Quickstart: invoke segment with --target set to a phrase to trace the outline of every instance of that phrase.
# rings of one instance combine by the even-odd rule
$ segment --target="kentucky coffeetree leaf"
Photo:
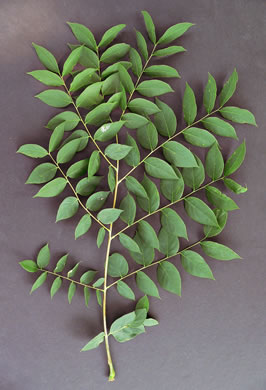
[[[199,223],[204,225],[208,225],[216,227],[217,226],[218,228],[218,225],[216,217],[213,211],[201,200],[195,197],[190,196],[185,199],[185,208],[186,212],[190,218]]]
[[[141,11],[142,15],[143,15],[146,28],[148,35],[152,43],[155,44],[156,42],[156,38],[155,27],[152,18],[148,12],[146,11]]]
[[[151,279],[151,278],[141,271],[138,271],[136,275],[136,282],[139,289],[145,294],[156,297],[156,298],[160,298],[157,286],[156,285]]]
[[[173,168],[176,174],[176,178],[175,180],[163,179],[160,180],[160,189],[164,197],[172,202],[176,201],[176,200],[180,199],[183,194],[184,190],[184,181],[182,176],[178,168],[174,167]]]
[[[77,212],[79,207],[78,199],[75,197],[71,196],[66,198],[65,198],[60,205],[58,210],[56,218],[56,222],[73,217]]]
[[[38,57],[43,65],[49,70],[55,73],[59,73],[59,70],[57,62],[55,58],[52,53],[51,53],[45,48],[39,45],[32,43]]]
[[[80,281],[81,283],[89,285],[92,281],[97,273],[97,271],[90,270],[82,274],[81,278],[80,276]]]
[[[140,32],[136,30],[136,35],[137,45],[140,52],[144,60],[147,61],[148,57],[148,52],[147,45],[146,41],[141,32]]]
[[[80,220],[77,226],[76,225],[75,234],[75,239],[76,239],[87,233],[91,226],[92,222],[91,216],[89,214],[85,214]]]
[[[163,145],[163,152],[164,156],[168,162],[178,167],[185,167],[189,168],[198,167],[197,161],[196,160],[192,152],[182,144],[178,142],[174,141],[169,141]]]
[[[177,70],[174,68],[170,66],[166,65],[153,65],[146,68],[145,69],[144,73],[148,76],[152,77],[165,78],[180,78],[180,76]]]
[[[103,125],[96,131],[94,135],[94,139],[97,141],[105,142],[110,140],[116,136],[124,124],[125,122],[121,120],[121,121],[114,122],[110,123],[107,123]]]
[[[56,150],[59,146],[63,138],[64,134],[64,128],[65,126],[63,121],[62,123],[57,126],[53,131],[50,138],[49,145],[49,151],[50,153]]]
[[[249,111],[245,109],[242,109],[237,107],[227,106],[228,107],[224,107],[219,110],[220,114],[226,119],[230,120],[237,123],[246,124],[257,126],[255,118],[253,114]]]
[[[51,86],[60,86],[64,84],[61,78],[56,74],[50,71],[46,70],[34,70],[36,71],[28,72],[26,73],[30,75],[33,77],[37,80],[46,85]]]
[[[170,46],[166,48],[160,49],[155,51],[153,54],[156,57],[163,57],[173,55],[179,53],[184,52],[187,50],[183,47],[181,46],[177,46],[173,45],[175,46]]]
[[[184,137],[187,142],[195,146],[204,147],[210,147],[216,142],[217,142],[215,137],[210,133],[207,131],[200,128],[192,127],[183,132]]]
[[[115,173],[114,169],[110,166],[109,165],[108,174],[108,185],[111,192],[113,193],[114,189],[115,189],[115,185],[116,181]]]
[[[167,83],[160,80],[148,80],[141,82],[136,89],[140,94],[144,96],[149,97],[159,96],[170,92],[174,92],[171,86]]]
[[[164,262],[159,263],[157,269],[157,276],[158,282],[161,287],[167,291],[177,295],[181,297],[181,279],[180,274],[176,267],[171,263],[167,261],[162,261]]]
[[[72,99],[71,98],[68,94],[63,91],[59,90],[49,89],[42,92],[34,96],[36,97],[46,104],[53,107],[60,108],[65,107],[72,103]]]
[[[227,81],[224,85],[220,94],[220,99],[219,97],[220,105],[221,106],[222,106],[231,98],[235,91],[237,82],[238,80],[238,75],[236,70],[235,68],[233,72]]]
[[[75,155],[78,150],[80,142],[80,140],[78,137],[77,139],[73,139],[73,140],[67,143],[58,151],[56,159],[57,159],[58,164],[61,164],[69,162]]]
[[[226,211],[218,209],[214,209],[213,211],[216,217],[218,223],[218,227],[211,226],[205,225],[204,228],[204,233],[206,237],[211,237],[216,236],[221,233],[225,226],[227,221],[228,214]]]
[[[120,217],[126,224],[130,225],[134,222],[136,214],[136,204],[134,198],[128,193],[122,200],[119,206],[120,209],[123,210]]]
[[[161,211],[161,223],[162,227],[166,229],[166,231],[170,234],[176,235],[178,237],[182,237],[186,239],[188,239],[187,233],[186,226],[182,219],[177,213],[176,211],[170,208],[166,208]]]
[[[67,131],[73,130],[76,127],[80,120],[79,116],[75,113],[70,111],[65,111],[58,114],[51,119],[48,123],[46,127],[50,129],[51,130],[53,130],[64,121],[64,130]]]
[[[197,277],[203,278],[214,279],[213,273],[208,265],[201,255],[194,251],[190,250],[186,250],[181,253],[181,262],[184,269],[190,274]]]
[[[20,266],[25,270],[28,272],[33,273],[39,270],[38,269],[36,262],[32,260],[24,260],[20,262],[19,261]]]
[[[78,62],[83,48],[82,47],[78,47],[72,51],[66,60],[63,67],[62,75],[63,77],[69,74],[73,69]]]
[[[132,148],[131,146],[120,144],[109,144],[105,149],[105,155],[114,160],[120,160],[127,156],[130,151]]]
[[[43,268],[47,267],[50,261],[50,252],[49,245],[47,244],[41,248],[38,254],[37,259],[37,263],[38,267]]]
[[[67,180],[64,178],[56,178],[51,181],[43,186],[34,196],[34,198],[37,197],[54,197],[58,195],[63,191],[67,184]]]
[[[33,285],[31,289],[30,294],[38,288],[46,281],[47,277],[47,272],[43,272],[36,280]]]
[[[169,137],[173,136],[176,130],[177,126],[177,122],[176,117],[173,110],[165,103],[156,98],[156,104],[160,110],[159,112],[155,113],[154,118],[154,123],[159,134],[163,136]]]
[[[26,156],[33,158],[42,158],[48,155],[48,151],[39,145],[35,144],[23,144],[17,151],[17,153],[20,153]]]
[[[94,176],[98,171],[100,167],[100,161],[101,163],[99,151],[95,150],[94,150],[91,155],[89,159],[88,165],[87,168],[88,174],[88,178],[90,178]]]
[[[69,25],[73,33],[76,38],[80,43],[85,45],[89,48],[95,51],[96,51],[97,45],[94,37],[91,31],[85,26],[81,24],[77,23],[72,23],[68,22],[67,24]]]
[[[100,125],[104,123],[105,123],[114,107],[114,104],[112,103],[103,103],[93,109],[86,115],[85,120],[86,124],[96,125]]]
[[[205,190],[208,201],[213,205],[219,209],[223,210],[228,211],[234,210],[239,208],[235,202],[231,198],[224,194],[218,189],[215,187],[211,186],[207,186]]]
[[[211,241],[202,241],[200,245],[205,254],[206,254],[210,257],[220,260],[225,260],[240,259],[241,257],[235,252],[231,249],[224,245]]]
[[[186,185],[194,190],[199,188],[204,181],[205,179],[205,172],[204,167],[200,159],[195,155],[195,158],[197,162],[198,166],[199,167],[189,168],[183,168],[182,173],[184,181]]]
[[[178,252],[179,248],[179,240],[177,236],[168,232],[164,227],[162,227],[159,232],[158,238],[159,240],[159,251],[168,257],[168,256],[172,256],[176,254]]]
[[[224,181],[225,186],[235,193],[238,194],[245,193],[247,191],[247,187],[244,187],[242,186],[238,183],[232,179],[230,178],[225,178]]]
[[[96,69],[94,68],[87,68],[82,71],[75,76],[70,86],[69,90],[72,92],[78,91],[78,90],[91,84],[95,81],[97,80]]]
[[[128,274],[128,264],[125,258],[125,257],[118,253],[114,253],[109,257],[108,268],[108,275],[112,277],[122,277]]]
[[[100,248],[104,240],[106,231],[103,227],[101,227],[98,232],[97,237],[97,247]]]
[[[217,143],[214,143],[209,150],[206,156],[205,163],[206,172],[209,177],[213,180],[216,180],[222,176],[224,169],[224,162],[222,154]]]
[[[215,104],[217,93],[217,89],[216,82],[213,76],[209,73],[208,74],[208,81],[205,87],[204,92],[203,101],[205,109],[208,114],[213,110]]]
[[[93,177],[85,178],[79,181],[76,187],[76,192],[81,195],[84,196],[88,196],[92,194],[101,181],[102,180],[102,176],[91,176]]]
[[[130,166],[135,167],[139,164],[140,160],[140,154],[138,146],[134,138],[128,134],[127,133],[127,137],[125,143],[132,148],[125,158],[124,159],[125,162]]]
[[[176,180],[176,175],[174,169],[166,162],[165,161],[155,157],[150,157],[145,160],[145,169],[147,173],[151,176],[156,177],[154,178],[165,179]]]
[[[101,209],[105,203],[110,193],[109,191],[100,191],[91,195],[88,199],[86,203],[87,210],[88,209],[92,211],[97,211]]]
[[[141,98],[138,98],[131,100],[128,105],[129,110],[140,115],[147,116],[154,114],[162,110],[157,106],[157,105],[150,101],[146,99]]]
[[[62,284],[62,280],[61,277],[57,276],[59,277],[55,278],[52,284],[50,291],[51,299],[53,298],[53,297],[60,288]]]
[[[57,170],[57,166],[51,163],[43,163],[34,168],[34,169],[29,176],[26,182],[26,184],[40,184],[45,183],[51,180],[55,177]]]
[[[185,121],[188,125],[191,125],[194,121],[196,117],[197,113],[197,106],[195,97],[194,93],[192,89],[189,85],[190,84],[186,83],[186,86],[183,99],[183,113]]]
[[[68,301],[70,305],[71,303],[76,291],[76,284],[73,282],[71,282],[68,289]]]
[[[68,169],[66,175],[71,178],[74,179],[79,178],[79,177],[84,175],[87,173],[88,167],[89,159],[83,159],[85,160],[81,160],[71,165]]]
[[[160,197],[156,184],[144,174],[144,177],[141,183],[147,194],[148,198],[145,198],[137,196],[136,200],[137,200],[138,205],[144,210],[149,213],[151,213],[158,209],[160,204]]]
[[[132,71],[138,78],[141,74],[142,70],[142,61],[140,56],[136,49],[132,48],[131,47],[129,53],[131,64],[132,62]]]
[[[58,261],[54,270],[55,274],[56,273],[62,272],[66,264],[68,256],[68,254],[66,254],[62,256]]]
[[[127,44],[123,43],[118,43],[120,44],[116,44],[108,48],[102,55],[100,59],[100,61],[108,64],[113,64],[113,63],[118,61],[119,60],[127,54],[130,48],[131,47]]]
[[[149,123],[148,119],[145,117],[141,115],[134,113],[127,113],[123,115],[123,119],[125,122],[125,127],[129,128],[130,129],[136,129],[141,127]]]
[[[140,249],[137,243],[130,237],[123,233],[120,233],[119,236],[119,240],[122,246],[129,250],[129,251],[138,252],[140,253]]]
[[[120,31],[126,27],[126,25],[124,24],[118,24],[120,25],[116,25],[110,28],[104,33],[98,46],[99,47],[104,47],[110,44],[116,37]]]
[[[159,250],[159,243],[156,232],[155,231],[151,225],[146,221],[143,220],[138,223],[138,229],[137,229],[139,237],[140,237],[144,244],[146,244],[146,245]]]
[[[126,181],[126,185],[127,189],[135,195],[140,197],[148,199],[148,196],[146,191],[142,184],[140,184],[138,180],[135,177],[131,176],[127,176]]]
[[[125,298],[132,300],[135,300],[135,295],[133,291],[126,283],[121,280],[117,282],[117,290],[119,294]]]
[[[107,224],[111,224],[117,220],[122,212],[124,211],[120,209],[111,208],[107,208],[102,210],[98,213],[97,217],[102,223]]]
[[[224,175],[227,176],[228,176],[235,172],[242,164],[244,160],[246,152],[246,149],[245,140],[240,144],[242,145],[238,146],[226,162],[225,164],[224,171]]]
[[[120,64],[119,63],[118,70],[119,76],[122,84],[127,92],[132,93],[132,92],[134,89],[134,84],[131,78],[131,77],[126,69]]]
[[[226,122],[219,118],[215,117],[211,117],[204,119],[202,122],[203,124],[206,129],[211,131],[217,135],[222,136],[229,137],[234,139],[238,139],[235,130],[233,126],[227,122]]]
[[[98,347],[104,340],[104,332],[101,332],[87,343],[81,350],[82,351],[86,351],[94,349]]]
[[[176,24],[167,29],[163,35],[161,37],[158,42],[158,44],[167,44],[178,38],[184,34],[190,27],[194,25],[195,24],[189,23],[180,23]]]

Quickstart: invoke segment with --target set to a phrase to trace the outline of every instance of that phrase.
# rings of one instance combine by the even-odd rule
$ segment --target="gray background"
[[[0,390],[91,389],[114,388],[118,389],[243,390],[266,390],[265,319],[266,272],[265,257],[265,116],[265,2],[261,0],[246,1],[242,0],[185,0],[134,0],[74,0],[1,0],[0,10],[1,80],[1,234],[1,268],[0,277],[1,299],[1,339]],[[66,21],[80,22],[91,28],[98,40],[104,30],[115,24],[126,22],[128,28],[120,37],[134,44],[133,27],[145,31],[140,12],[143,8],[151,12],[160,35],[169,25],[188,20],[197,25],[178,42],[188,48],[186,53],[169,58],[168,63],[176,66],[183,78],[172,83],[177,92],[168,98],[169,103],[180,113],[180,102],[186,79],[196,91],[199,107],[208,70],[217,78],[219,89],[236,65],[239,75],[239,85],[231,104],[250,109],[255,115],[259,127],[237,126],[239,139],[247,141],[247,156],[244,164],[235,177],[241,184],[247,184],[249,191],[244,195],[235,197],[241,209],[230,213],[227,228],[218,240],[235,249],[244,259],[225,263],[208,259],[217,281],[197,279],[181,271],[183,282],[182,299],[162,291],[161,300],[151,299],[151,312],[160,322],[160,326],[151,328],[147,333],[128,343],[122,344],[111,341],[111,347],[118,378],[112,385],[105,382],[107,373],[104,347],[88,353],[79,353],[79,349],[93,336],[101,330],[101,314],[94,300],[85,308],[81,291],[77,293],[71,305],[67,303],[67,287],[62,288],[51,303],[49,295],[50,278],[48,283],[30,297],[29,292],[34,276],[22,271],[18,265],[19,260],[34,257],[41,246],[49,240],[55,260],[61,253],[70,252],[71,261],[80,260],[83,268],[88,264],[101,269],[105,249],[97,250],[95,242],[96,227],[89,234],[76,242],[73,237],[73,225],[72,221],[54,223],[58,199],[31,199],[38,187],[23,185],[35,162],[14,153],[20,144],[32,142],[47,143],[48,133],[44,126],[55,111],[32,97],[43,89],[40,84],[27,76],[25,72],[41,67],[31,45],[32,41],[48,47],[61,61],[66,52],[66,43],[73,40]],[[109,298],[109,321],[132,308],[132,304],[119,299],[113,291]],[[224,150],[226,157],[237,144],[228,140]]]

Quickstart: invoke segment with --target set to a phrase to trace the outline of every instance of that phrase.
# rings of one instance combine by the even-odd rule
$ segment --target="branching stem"
[[[205,240],[205,237],[200,240],[183,249],[175,254],[170,256],[167,256],[164,258],[151,263],[151,264],[144,266],[124,276],[107,286],[107,289],[115,285],[120,281],[136,274],[139,272],[158,264],[159,264],[164,261],[165,261],[170,258],[174,257],[180,254],[185,251],[190,249],[201,243],[201,242]]]
[[[208,117],[219,111],[220,108],[219,108],[215,110],[189,125],[177,133],[170,137],[165,141],[154,149],[143,158],[139,163],[139,164],[134,167],[122,177],[119,181],[119,183],[126,179],[127,176],[129,175],[137,169],[141,164],[145,162],[145,160],[162,147],[170,141],[176,137],[181,134],[186,130],[194,126],[202,121]]]

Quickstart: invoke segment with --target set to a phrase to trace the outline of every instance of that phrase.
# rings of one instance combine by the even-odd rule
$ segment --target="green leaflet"
[[[87,167],[88,178],[90,178],[94,176],[98,171],[100,167],[100,161],[101,163],[100,157],[100,153],[96,150],[94,150],[91,155],[89,159],[89,161]]]
[[[181,253],[181,262],[183,267],[189,274],[202,278],[214,279],[213,273],[208,265],[201,255],[191,250],[186,250]]]
[[[118,62],[113,64],[109,66],[105,69],[103,70],[102,75],[102,79],[104,79],[114,73],[118,72],[118,68],[120,64],[126,68],[127,69],[128,69],[133,65],[130,62],[126,61],[118,61]]]
[[[87,86],[97,80],[96,69],[94,68],[87,68],[89,69],[85,69],[76,75],[70,85],[70,86],[69,90],[72,92],[76,91],[86,86]]]
[[[148,318],[144,321],[143,325],[144,323],[144,326],[148,327],[158,325],[159,323],[158,321],[152,318]]]
[[[146,221],[143,220],[138,223],[138,234],[143,243],[150,247],[155,248],[159,250],[159,242],[156,233],[151,225]]]
[[[118,122],[107,123],[103,125],[95,132],[94,136],[94,140],[103,142],[108,141],[115,137],[118,133],[124,124],[126,122],[122,121],[116,121]]]
[[[89,214],[85,214],[80,220],[77,226],[76,225],[75,234],[75,239],[76,239],[87,233],[91,226],[92,222],[91,216]]]
[[[172,256],[176,254],[178,252],[179,248],[179,240],[177,236],[168,232],[166,228],[162,227],[159,232],[158,238],[159,240],[159,251],[162,253],[166,256]]]
[[[112,74],[103,81],[102,86],[102,94],[105,96],[112,95],[118,93],[122,88],[123,87],[120,81],[119,74],[117,73],[113,74]]]
[[[137,243],[130,237],[123,233],[120,233],[119,236],[119,240],[122,246],[129,250],[130,251],[136,252],[140,253],[140,249]]]
[[[216,180],[222,176],[224,169],[224,162],[222,154],[217,143],[214,143],[207,153],[205,161],[205,166],[207,175],[213,180]]]
[[[108,267],[108,275],[112,277],[122,277],[128,274],[128,264],[125,258],[121,254],[117,253],[113,253],[109,258]]]
[[[156,98],[156,104],[161,111],[155,113],[154,118],[154,123],[156,127],[156,128],[160,135],[169,137],[173,136],[176,131],[177,126],[177,122],[176,117],[173,110],[165,103]]]
[[[47,272],[43,272],[36,280],[33,285],[31,289],[31,290],[30,294],[38,288],[46,281],[47,277]]]
[[[68,301],[70,305],[71,303],[76,291],[76,284],[73,282],[71,282],[68,289]]]
[[[64,131],[68,131],[72,130],[76,127],[80,120],[79,116],[75,113],[70,111],[65,111],[58,114],[51,119],[48,123],[46,127],[50,129],[51,130],[53,130],[64,121]]]
[[[220,114],[226,119],[230,120],[237,123],[246,124],[257,126],[255,118],[253,114],[249,111],[245,109],[243,109],[236,107],[228,106],[219,110]]]
[[[98,232],[97,239],[97,247],[100,248],[104,240],[106,231],[103,227],[101,227]]]
[[[108,64],[112,64],[120,59],[125,56],[128,52],[130,48],[129,44],[121,43],[120,44],[116,44],[108,48],[102,55],[100,59],[100,61]]]
[[[170,208],[166,208],[161,211],[161,224],[164,229],[170,234],[172,234],[178,237],[182,237],[186,239],[188,239],[187,233],[186,226],[182,219],[177,213],[176,211]]]
[[[221,233],[225,226],[227,221],[228,214],[226,211],[218,209],[214,209],[213,211],[215,215],[219,226],[217,227],[210,226],[206,225],[204,227],[204,233],[206,236],[207,237],[212,237],[217,235]]]
[[[154,248],[146,242],[142,239],[138,233],[137,231],[134,238],[134,239],[137,243],[140,249],[141,253],[131,251],[130,253],[132,257],[137,264],[146,265],[144,266],[151,264],[154,259],[155,255]]]
[[[137,98],[132,100],[131,100],[128,105],[129,110],[140,115],[147,116],[154,114],[160,111],[161,110],[157,105],[150,101],[146,99],[141,98]]]
[[[213,110],[215,104],[217,93],[217,89],[216,82],[212,75],[209,72],[208,74],[208,81],[205,87],[204,92],[203,101],[205,109],[208,114]]]
[[[73,217],[77,212],[79,207],[78,199],[75,197],[70,196],[70,197],[65,198],[60,205],[58,210],[56,218],[56,222]]]
[[[183,132],[184,137],[186,141],[193,145],[201,147],[210,147],[216,142],[216,138],[210,133],[207,131],[200,128],[192,127]]]
[[[84,295],[85,305],[88,307],[89,302],[90,298],[90,289],[88,287],[84,287]]]
[[[148,199],[148,196],[146,191],[142,184],[139,183],[137,179],[132,176],[127,176],[126,181],[126,186],[128,190],[137,196]]]
[[[151,213],[158,209],[160,204],[160,197],[156,184],[144,174],[144,177],[141,183],[143,187],[147,194],[147,198],[142,197],[138,196],[136,198],[138,205],[144,210],[149,213]]]
[[[82,49],[78,63],[87,68],[96,68],[96,70],[99,66],[99,61],[98,57],[95,52],[87,47],[83,46],[82,45]],[[74,45],[68,44],[68,45],[72,51],[73,50],[78,47],[80,47],[80,45]],[[98,77],[95,78],[98,80]]]
[[[228,176],[235,172],[242,164],[244,160],[246,152],[246,149],[245,140],[244,140],[241,145],[237,147],[233,153],[226,162],[225,164],[224,171],[224,175],[227,176]]]
[[[195,24],[189,23],[179,23],[177,24],[176,24],[167,29],[160,39],[159,38],[158,44],[167,44],[178,38],[184,34],[190,27],[194,25]]]
[[[148,52],[147,45],[146,41],[141,32],[140,32],[136,30],[136,35],[137,45],[140,52],[144,60],[147,61],[148,57]]]
[[[164,262],[159,263],[157,269],[157,276],[158,282],[161,287],[169,292],[170,292],[179,296],[181,296],[181,278],[179,272],[175,266],[171,263],[167,261],[162,261]]]
[[[147,11],[141,11],[142,15],[143,15],[146,28],[148,35],[152,43],[155,44],[156,42],[156,38],[155,27],[152,19],[150,15]]]
[[[177,70],[174,68],[170,66],[166,65],[154,65],[147,67],[144,72],[147,75],[151,77],[168,78],[180,78],[180,76]]]
[[[51,181],[43,186],[34,196],[34,198],[37,197],[54,197],[58,195],[63,191],[67,184],[67,182],[65,178],[56,178]]]
[[[139,164],[140,160],[140,154],[138,146],[134,138],[128,134],[127,133],[127,137],[125,143],[132,148],[125,158],[124,159],[125,162],[130,166],[135,167]]]
[[[154,178],[165,179],[176,180],[176,175],[174,169],[166,162],[165,161],[155,157],[150,157],[146,159],[144,163],[146,172],[151,176],[156,177]]]
[[[97,273],[97,271],[94,271],[90,270],[86,272],[80,277],[80,281],[81,283],[89,285],[93,280],[95,276]]]
[[[151,97],[158,96],[171,92],[175,92],[174,91],[169,84],[160,80],[151,80],[149,81],[144,81],[139,84],[136,90],[142,95],[147,97]]]
[[[120,217],[122,220],[123,221],[129,225],[130,225],[134,222],[136,214],[136,204],[134,198],[128,193],[121,201],[119,206],[120,210],[124,210],[123,211],[120,216]]]
[[[72,23],[68,22],[67,24],[69,25],[73,33],[76,38],[80,43],[85,45],[89,47],[90,49],[95,50],[96,50],[97,46],[95,39],[92,33],[88,28],[81,24],[77,23]]]
[[[39,145],[35,144],[24,144],[26,145],[22,145],[17,151],[17,153],[20,153],[32,158],[42,158],[48,155],[48,152],[44,148]]]
[[[115,173],[114,169],[110,166],[109,165],[108,174],[108,185],[111,192],[113,193],[113,192],[115,188],[116,179],[115,177]]]
[[[128,154],[132,148],[131,146],[120,144],[111,144],[106,147],[105,152],[106,156],[114,160],[120,160],[127,156]]]
[[[60,86],[64,84],[61,78],[56,74],[50,71],[46,70],[35,70],[37,71],[27,72],[27,74],[28,74],[35,78],[37,80],[46,85],[51,86]]]
[[[221,260],[225,260],[240,259],[241,257],[231,249],[224,245],[215,242],[209,241],[204,241],[200,244],[205,254],[215,259]]]
[[[28,272],[33,273],[37,271],[38,269],[37,264],[32,260],[24,260],[20,262],[19,261],[20,266],[25,270]]]
[[[103,103],[96,107],[87,114],[85,118],[85,123],[87,124],[96,125],[100,125],[106,122],[110,114],[114,107],[114,104],[112,103]]]
[[[131,64],[132,62],[132,72],[138,77],[139,77],[142,71],[142,61],[140,56],[136,49],[132,48],[131,47],[129,53]]]
[[[136,283],[139,289],[145,294],[156,297],[156,298],[160,298],[158,290],[155,284],[144,272],[140,271],[136,273]]]
[[[49,145],[49,151],[50,153],[56,150],[59,146],[63,138],[64,134],[64,128],[65,126],[63,121],[62,123],[57,126],[53,131],[50,138]]]
[[[156,57],[162,57],[172,55],[186,51],[182,46],[169,46],[169,47],[161,49],[155,51],[153,55]]]
[[[126,69],[120,63],[118,66],[118,71],[121,82],[127,92],[132,93],[134,89],[134,84],[131,78],[131,77]]]
[[[85,178],[79,181],[76,187],[76,192],[81,195],[85,196],[89,196],[90,195],[94,192],[96,188],[99,184],[102,179],[102,176],[93,176],[89,178]]]
[[[110,193],[109,191],[100,191],[91,195],[88,199],[86,203],[87,210],[88,209],[92,211],[97,211],[101,209],[105,203]]]
[[[50,106],[58,108],[62,108],[67,106],[72,103],[72,100],[70,96],[66,93],[62,91],[58,90],[49,89],[42,92],[34,96],[36,97],[46,104]]]
[[[172,164],[178,167],[185,167],[189,168],[198,167],[197,161],[196,160],[193,154],[190,150],[180,143],[175,141],[170,141],[163,145],[163,153],[167,161]]]
[[[184,181],[182,176],[180,172],[177,167],[173,167],[174,170],[176,174],[176,179],[174,180],[164,179],[160,180],[160,189],[164,197],[172,202],[176,201],[176,200],[180,199],[183,194],[184,190]],[[195,168],[190,169],[191,170]]]
[[[224,194],[218,189],[212,186],[207,186],[205,190],[208,201],[213,205],[218,208],[225,211],[229,211],[234,210],[239,208],[237,205],[231,198]]]
[[[98,347],[104,340],[104,332],[101,332],[87,343],[81,350],[82,351],[86,351],[94,349]]]
[[[60,288],[62,284],[62,281],[61,277],[57,277],[53,282],[50,290],[51,300],[53,297]]]
[[[229,137],[234,139],[238,139],[235,130],[233,126],[227,122],[226,122],[219,118],[215,117],[211,117],[204,119],[202,122],[205,128],[220,136],[222,136]]]
[[[103,101],[103,96],[100,94],[102,86],[102,82],[97,82],[90,85],[80,94],[76,100],[76,103],[77,107],[89,108],[94,106],[97,105]]]
[[[120,24],[115,26],[114,26],[109,29],[104,33],[98,46],[99,47],[104,47],[110,44],[116,37],[120,31],[126,27],[126,25],[124,24]]]
[[[235,68],[232,74],[224,85],[222,90],[220,94],[220,106],[222,106],[231,98],[235,91],[237,82],[238,80],[238,75],[236,70]]]
[[[41,46],[36,44],[32,43],[38,57],[43,65],[49,70],[56,73],[59,73],[59,70],[57,62],[54,56],[48,50]]]
[[[147,124],[141,127],[137,130],[137,139],[140,144],[144,149],[153,150],[155,149],[158,144],[158,135],[157,130],[153,123],[150,120]]]
[[[126,298],[131,300],[135,300],[135,295],[133,291],[126,283],[121,280],[117,283],[117,290],[120,295]]]
[[[84,175],[87,173],[88,167],[89,159],[83,159],[85,160],[81,160],[71,165],[68,169],[66,175],[71,178],[74,179]]]
[[[67,273],[67,277],[70,278],[72,278],[76,273],[79,266],[79,263],[78,263]]]
[[[66,264],[68,256],[68,254],[64,255],[63,255],[58,261],[54,270],[55,274],[56,273],[62,272]]]
[[[195,155],[195,158],[197,162],[198,166],[199,167],[191,168],[184,168],[182,171],[183,178],[186,185],[194,190],[199,188],[204,181],[205,179],[205,172],[204,167],[200,159]]]
[[[64,64],[63,69],[62,75],[63,77],[67,75],[72,71],[74,67],[78,62],[82,51],[82,47],[78,47],[72,51],[66,60]]]
[[[125,120],[125,126],[130,129],[136,129],[145,125],[150,122],[148,120],[148,119],[141,115],[134,113],[127,113],[123,115],[123,120]]]
[[[195,197],[190,196],[185,199],[185,209],[189,217],[200,224],[214,226],[214,227],[218,226],[217,220],[215,215],[211,209],[201,200]]]
[[[229,188],[232,191],[237,194],[245,193],[247,191],[247,187],[244,187],[240,185],[240,184],[236,182],[232,179],[228,178],[225,178],[224,181],[224,183],[228,189]]]
[[[183,112],[184,118],[187,124],[190,125],[193,123],[196,117],[197,113],[197,106],[195,97],[194,93],[192,89],[189,85],[190,84],[186,83],[186,86],[183,99]]]
[[[61,148],[60,149],[57,154],[57,160],[58,164],[61,164],[69,162],[75,155],[78,150],[80,143],[80,138],[76,138],[78,139],[74,139],[67,143]]]
[[[98,213],[97,217],[102,223],[107,224],[111,224],[117,220],[122,212],[123,212],[123,210],[112,208],[107,208],[102,210]]]
[[[149,300],[147,296],[145,295],[139,299],[136,305],[136,309],[145,309],[148,314],[149,308]]]
[[[34,169],[29,176],[26,182],[26,184],[40,184],[45,183],[49,181],[55,177],[57,170],[57,166],[51,163],[43,163],[34,168]]]
[[[63,146],[64,146],[71,141],[75,140],[79,140],[80,141],[78,145],[77,152],[79,152],[85,149],[88,143],[89,138],[88,133],[84,130],[75,130],[65,139],[60,147],[61,150]]]

